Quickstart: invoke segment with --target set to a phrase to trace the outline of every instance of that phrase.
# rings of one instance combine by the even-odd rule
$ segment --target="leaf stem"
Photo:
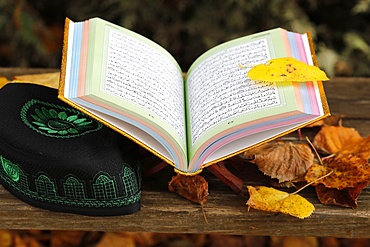
[[[208,222],[205,211],[204,206],[203,202],[202,204],[201,202],[201,209],[203,214],[203,218],[204,218],[206,224],[208,224]]]
[[[296,194],[304,189],[309,186],[324,178],[329,176],[330,175],[335,171],[333,170],[331,171],[325,175],[324,175],[309,183],[305,185],[296,191],[292,193],[289,194],[292,195]]]
[[[321,165],[323,165],[323,162],[315,147],[314,146],[307,136],[306,135],[306,139],[307,141],[310,145],[314,151]]]

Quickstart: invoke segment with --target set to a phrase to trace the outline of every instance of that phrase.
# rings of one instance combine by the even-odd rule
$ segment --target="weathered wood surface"
[[[321,205],[318,200],[313,189],[309,188],[299,193],[315,205],[316,209],[311,217],[302,220],[289,216],[280,214],[263,212],[247,208],[246,203],[248,196],[244,191],[238,195],[207,171],[204,172],[209,184],[210,195],[205,205],[205,211],[209,224],[205,223],[200,206],[184,199],[168,191],[167,184],[173,174],[173,170],[169,167],[152,176],[143,179],[142,194],[142,207],[141,211],[132,215],[113,217],[93,217],[53,212],[32,207],[17,199],[0,186],[0,229],[40,229],[112,231],[153,232],[180,233],[207,233],[240,234],[268,236],[276,235],[281,236],[330,236],[351,238],[356,237],[370,237],[370,187],[365,189],[361,194],[358,200],[359,207],[355,209]],[[332,114],[345,114],[343,125],[356,128],[364,136],[370,135],[370,78],[335,78],[324,84]],[[264,184],[263,176],[252,166],[246,166],[245,170],[239,174],[243,179],[244,184]],[[41,72],[33,70],[16,70],[0,68],[0,74],[10,77],[15,74]]]

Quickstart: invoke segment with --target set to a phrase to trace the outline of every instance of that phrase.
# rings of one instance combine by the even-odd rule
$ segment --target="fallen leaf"
[[[259,186],[255,187],[251,186],[247,186],[250,197],[247,202],[246,205],[255,209],[271,212],[279,212],[303,219],[309,217],[313,213],[314,209],[314,205],[301,196],[296,194],[291,194],[271,188],[263,186]]]
[[[304,176],[307,170],[314,162],[314,155],[307,144],[295,144],[291,142],[270,142],[252,149],[245,152],[244,155],[248,160],[250,162],[257,164],[258,168],[265,174],[279,180],[279,183],[290,181],[300,181]]]
[[[370,167],[367,160],[356,156],[341,157],[343,158],[334,157],[325,159],[324,165],[315,164],[310,167],[306,173],[305,178],[308,183],[314,182],[313,185],[323,184],[326,188],[334,188],[340,190],[347,188],[351,188],[355,187],[359,183],[368,183],[370,179]],[[331,174],[317,181],[316,180],[331,172]]]
[[[366,138],[361,137],[359,133],[354,129],[340,126],[324,126],[315,137],[313,144],[320,151],[330,154],[334,154],[334,157],[324,159],[323,165],[313,165],[308,171],[305,177],[307,182],[311,182],[322,175],[332,173],[314,184],[317,195],[321,203],[328,205],[339,205],[353,208],[357,208],[357,199],[363,189],[369,184],[370,178],[370,164],[367,162],[370,157],[370,137]]]
[[[278,82],[279,81],[300,81],[325,80],[329,80],[324,71],[320,70],[318,67],[309,65],[294,58],[290,57],[284,57],[282,58],[277,58],[269,60],[266,64],[261,64],[257,65],[250,69],[248,73],[248,77],[253,80]]]
[[[349,128],[341,126],[323,126],[321,130],[317,133],[313,141],[314,147],[319,151],[329,154],[334,154],[345,148],[345,146],[350,146],[359,141],[363,139],[356,129],[352,128]]]
[[[368,160],[370,159],[370,135],[369,137],[360,139],[352,142],[353,143],[348,143],[344,145],[342,149],[335,155],[338,157],[344,157],[350,155],[352,155]]]
[[[328,188],[323,185],[324,184],[319,184],[315,187],[316,191],[316,193],[320,202],[325,205],[335,205],[347,207],[350,207],[354,209],[358,207],[357,200],[357,199],[361,192],[368,184],[367,182],[362,182],[364,183],[359,183],[354,186],[355,187],[350,188],[346,188],[339,190],[335,188]]]
[[[202,176],[198,175],[188,176],[180,174],[175,175],[177,176],[173,176],[171,180],[168,185],[169,191],[174,192],[184,197],[193,202],[201,204],[205,203],[208,197],[208,183]]]
[[[188,176],[180,174],[175,175],[177,176],[173,176],[171,180],[168,185],[169,192],[175,192],[181,196],[186,198],[191,201],[200,204],[202,209],[204,219],[207,224],[208,222],[205,213],[204,208],[204,204],[208,197],[208,182],[201,176],[197,174],[197,175]]]

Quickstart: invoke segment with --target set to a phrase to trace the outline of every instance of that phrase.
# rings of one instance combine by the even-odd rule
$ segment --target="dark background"
[[[168,50],[177,60],[184,71],[188,69],[191,63],[202,53],[220,43],[234,38],[277,27],[281,27],[293,31],[302,33],[308,31],[313,35],[320,68],[326,71],[329,76],[370,76],[370,0],[249,0],[131,0],[74,0],[70,1],[52,0],[0,0],[0,66],[7,67],[39,67],[56,68],[60,66],[63,29],[65,17],[69,17],[74,21],[79,21],[97,16],[130,29],[147,37],[158,43]]]

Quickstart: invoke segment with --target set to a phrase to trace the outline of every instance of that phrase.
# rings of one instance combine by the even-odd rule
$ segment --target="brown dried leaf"
[[[353,155],[367,160],[370,159],[370,135],[369,137],[360,139],[351,143],[347,143],[347,144],[343,146],[342,150],[341,150],[335,155],[338,157],[344,157],[348,155]]]
[[[349,128],[341,126],[323,126],[321,130],[318,132],[313,141],[313,144],[317,150],[329,154],[334,154],[338,152],[343,149],[346,145],[354,145],[352,144],[359,141],[363,139],[358,132],[358,131],[353,128]]]
[[[205,214],[204,208],[204,204],[208,197],[208,183],[202,176],[198,175],[189,176],[178,174],[175,177],[174,175],[168,185],[169,191],[177,193],[181,196],[186,198],[191,201],[200,204],[205,222],[208,224],[208,221]]]
[[[320,184],[315,187],[318,198],[322,204],[329,205],[337,205],[341,206],[354,208],[354,209],[358,207],[357,200],[357,199],[361,192],[368,184],[367,182],[362,182],[364,183],[359,183],[352,188],[347,188],[340,190],[339,190],[335,188],[328,188],[326,187],[322,184]]]
[[[258,168],[265,174],[278,179],[280,183],[288,181],[297,181],[304,176],[307,170],[314,162],[314,155],[307,144],[296,144],[289,142],[270,142],[245,152],[244,156],[253,158],[249,161],[257,164]]]
[[[322,184],[328,188],[333,188],[341,190],[347,188],[352,188],[356,186],[360,183],[368,183],[370,179],[370,167],[367,160],[356,156],[348,156],[341,158],[331,158],[325,159],[324,166],[315,164],[310,167],[307,172],[305,176],[306,181],[309,183],[313,182],[331,172],[333,172],[330,175],[312,184],[314,185]]]
[[[175,177],[174,175],[168,185],[169,191],[174,192],[184,197],[193,202],[201,204],[201,205],[205,203],[208,197],[208,183],[202,176],[198,175],[189,176],[178,174]]]

